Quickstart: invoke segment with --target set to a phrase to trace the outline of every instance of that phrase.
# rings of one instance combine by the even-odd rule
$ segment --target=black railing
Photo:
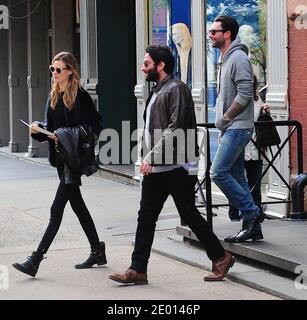
[[[272,159],[270,160],[262,149],[257,144],[252,138],[252,141],[268,164],[261,176],[252,189],[260,182],[270,168],[272,168],[291,192],[292,196],[292,200],[282,200],[266,202],[262,202],[261,204],[268,204],[293,203],[293,211],[290,215],[290,218],[294,218],[307,219],[307,216],[304,212],[304,196],[303,187],[307,185],[307,174],[302,177],[303,171],[303,148],[302,125],[297,121],[289,120],[291,121],[277,121],[255,122],[255,127],[264,126],[289,127],[289,134],[285,140],[277,148],[277,152],[272,155]],[[212,208],[229,206],[229,204],[212,204],[212,196],[210,172],[211,163],[210,148],[210,134],[209,129],[214,129],[216,124],[210,123],[206,123],[202,124],[198,124],[198,126],[206,129],[206,142],[205,146],[206,168],[204,177],[198,182],[196,191],[200,192],[204,205],[197,205],[197,207],[206,207],[207,220],[212,229],[212,221],[213,213]],[[281,154],[281,152],[295,132],[297,132],[297,166],[298,174],[302,178],[297,180],[297,187],[292,190],[288,182],[275,167],[274,162]],[[202,186],[205,185],[205,189],[206,195],[203,194]],[[296,185],[294,181],[294,186]]]

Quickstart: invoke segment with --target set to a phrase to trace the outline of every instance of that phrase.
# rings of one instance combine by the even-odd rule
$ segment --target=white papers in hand
[[[38,127],[35,128],[36,131],[44,134],[48,136],[54,135],[54,133],[53,133],[38,126]],[[21,122],[30,128],[31,128],[31,125],[30,125],[26,122],[24,120],[20,119]]]

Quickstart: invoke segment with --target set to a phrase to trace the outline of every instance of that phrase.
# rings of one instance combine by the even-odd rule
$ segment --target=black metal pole
[[[303,163],[303,141],[302,126],[300,122],[296,121],[297,135],[297,151],[298,171],[298,175],[302,174],[304,172]]]
[[[210,169],[211,165],[210,146],[210,139],[209,130],[208,128],[206,129],[207,133],[207,148],[206,146],[207,151],[207,155],[206,178],[206,201],[207,199],[206,205],[207,217],[207,221],[212,231],[213,229],[213,221],[212,202],[212,193],[211,186]]]
[[[304,210],[304,189],[307,184],[307,173],[303,173],[298,176],[293,183],[291,192],[292,202],[292,212],[290,212],[290,215],[291,219],[307,219],[307,215]]]

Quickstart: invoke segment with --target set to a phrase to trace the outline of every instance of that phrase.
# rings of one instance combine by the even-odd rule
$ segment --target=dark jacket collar
[[[154,93],[158,93],[166,82],[170,81],[169,80],[174,78],[174,76],[172,75],[168,75],[166,78],[156,84],[152,89],[152,90]]]

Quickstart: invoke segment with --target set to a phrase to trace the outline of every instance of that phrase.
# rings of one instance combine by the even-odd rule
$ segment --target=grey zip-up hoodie
[[[219,60],[220,65],[218,75],[218,97],[216,105],[216,126],[219,130],[224,131],[228,129],[246,129],[254,127],[254,111],[253,78],[253,72],[250,60],[248,56],[248,48],[237,38],[231,45],[223,57],[222,54]],[[243,107],[242,112],[237,115],[234,119],[228,120],[224,118],[224,113],[230,108],[234,101],[235,101]]]

